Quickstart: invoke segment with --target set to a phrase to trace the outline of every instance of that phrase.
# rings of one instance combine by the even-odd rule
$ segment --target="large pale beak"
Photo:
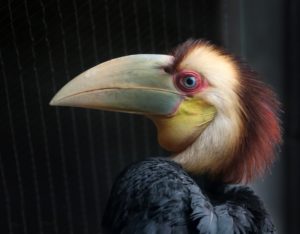
[[[126,56],[111,60],[98,65],[84,72],[65,85],[54,97],[51,101],[49,105],[79,107],[117,111],[148,115],[157,115],[168,116],[173,114],[177,109],[182,100],[182,97],[173,84],[172,76],[164,71],[163,66],[172,62],[173,57],[166,55],[146,55],[134,55]]]

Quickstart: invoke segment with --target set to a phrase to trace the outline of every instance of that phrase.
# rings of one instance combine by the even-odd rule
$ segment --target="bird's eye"
[[[186,76],[188,77],[184,77],[181,82],[182,82],[182,85],[189,89],[194,88],[197,84],[197,79],[193,76]]]
[[[197,73],[198,72],[184,70],[174,75],[174,82],[176,86],[180,91],[185,93],[188,94],[194,94],[200,91],[206,86],[206,82],[202,79],[201,75]]]

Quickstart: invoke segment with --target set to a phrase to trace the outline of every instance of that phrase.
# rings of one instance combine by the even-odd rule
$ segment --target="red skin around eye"
[[[206,80],[203,79],[201,75],[194,71],[187,70],[183,70],[173,76],[173,80],[175,85],[177,88],[177,89],[186,94],[194,94],[199,92],[203,90],[208,85],[206,81]],[[190,76],[195,77],[197,83],[195,87],[191,88],[188,88],[183,85],[182,80],[186,77],[187,77]]]

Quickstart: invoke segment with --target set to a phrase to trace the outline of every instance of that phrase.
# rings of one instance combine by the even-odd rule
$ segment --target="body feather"
[[[121,233],[125,234],[130,233],[162,233],[166,234],[170,233],[207,233],[211,234],[218,233],[226,234],[243,233],[275,233],[275,229],[269,216],[260,200],[252,191],[249,187],[244,186],[228,185],[221,182],[212,181],[205,176],[193,178],[183,170],[180,165],[170,160],[166,159],[151,158],[137,163],[127,168],[118,178],[113,187],[103,220],[104,225],[110,233]]]

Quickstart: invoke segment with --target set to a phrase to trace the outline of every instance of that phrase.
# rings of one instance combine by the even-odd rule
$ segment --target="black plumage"
[[[194,178],[185,172],[180,165],[168,159],[156,158],[151,158],[131,165],[120,174],[113,187],[103,219],[103,224],[109,233],[138,234],[149,233],[173,234],[176,233],[220,233],[224,234],[235,233],[275,233],[275,229],[270,217],[264,208],[262,203],[249,187],[238,185],[230,185],[220,182],[211,180],[205,176]]]

